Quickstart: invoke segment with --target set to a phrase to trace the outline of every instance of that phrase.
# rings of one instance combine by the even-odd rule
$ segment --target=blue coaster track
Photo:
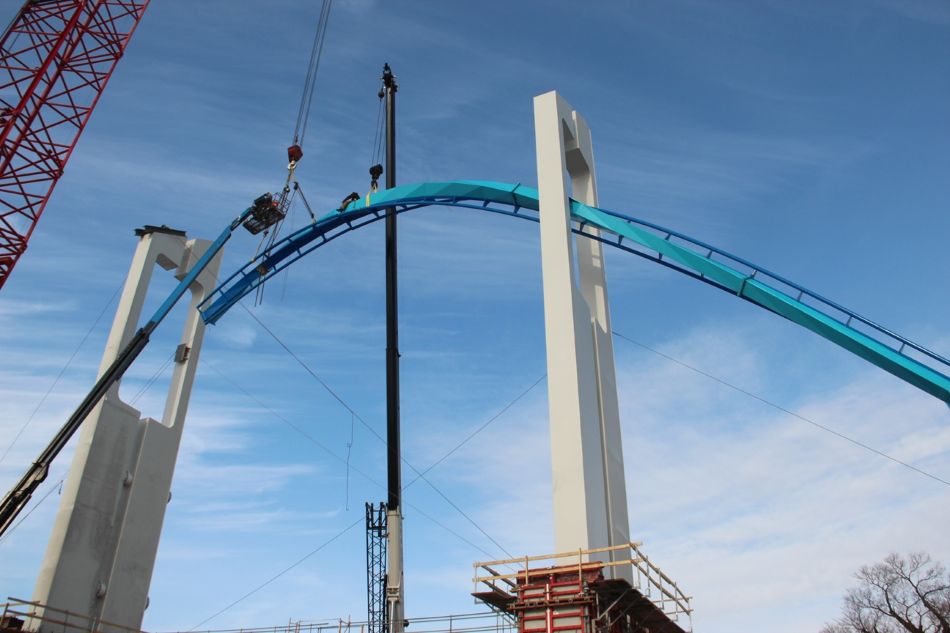
[[[945,358],[808,289],[741,258],[678,232],[622,214],[571,201],[572,231],[668,267],[741,298],[799,324],[950,405],[950,362]],[[243,297],[305,255],[342,235],[384,218],[387,207],[394,207],[397,213],[434,205],[477,209],[538,222],[538,191],[527,186],[484,181],[453,181],[407,185],[377,192],[349,205],[344,212],[332,212],[281,240],[223,281],[199,308],[206,323],[213,324]]]

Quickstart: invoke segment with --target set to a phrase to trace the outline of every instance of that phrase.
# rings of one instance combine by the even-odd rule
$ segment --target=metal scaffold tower
[[[150,0],[27,0],[0,39],[0,288],[24,251],[49,198],[66,165],[76,143],[144,12]]]
[[[386,633],[388,629],[388,613],[386,595],[386,571],[388,530],[387,525],[387,507],[385,503],[380,503],[378,507],[370,503],[366,503],[366,510],[367,589],[367,633]]]

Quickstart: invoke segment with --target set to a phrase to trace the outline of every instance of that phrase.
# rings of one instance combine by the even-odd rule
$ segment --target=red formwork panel
[[[523,576],[519,576],[515,590],[517,600],[513,606],[518,619],[519,633],[587,633],[588,624],[597,615],[592,611],[595,605],[594,597],[588,590],[589,584],[603,578],[602,567],[587,564],[582,567],[568,566],[530,570]]]

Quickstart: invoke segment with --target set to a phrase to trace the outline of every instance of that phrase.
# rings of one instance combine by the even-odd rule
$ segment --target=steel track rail
[[[950,360],[796,283],[737,256],[673,230],[617,212],[591,207],[572,200],[572,231],[675,270],[737,296],[799,324],[950,405]],[[338,237],[384,218],[386,207],[396,207],[397,214],[427,206],[446,206],[480,210],[538,222],[538,191],[522,185],[482,181],[453,181],[400,186],[369,195],[340,212],[332,212],[291,234],[224,280],[199,308],[205,322],[213,324],[244,296],[301,258]]]

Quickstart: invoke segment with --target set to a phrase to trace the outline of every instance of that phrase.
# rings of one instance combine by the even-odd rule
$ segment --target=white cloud
[[[696,624],[709,630],[726,630],[750,615],[750,605],[777,614],[802,601],[819,606],[811,613],[769,625],[776,631],[814,629],[836,615],[838,601],[856,567],[879,559],[891,551],[927,550],[946,560],[950,552],[932,525],[949,521],[946,487],[786,414],[756,402],[661,358],[648,356],[621,370],[626,462],[633,530],[647,536],[646,551],[696,599]],[[925,465],[944,477],[950,445],[947,441],[945,406],[921,394],[907,398],[903,384],[872,368],[855,375],[847,385],[821,396],[806,396],[803,403],[781,403],[807,418],[911,462],[933,457]],[[672,355],[741,386],[754,385],[753,393],[781,370],[747,347],[739,354],[721,355],[722,331],[706,328],[662,348]]]

